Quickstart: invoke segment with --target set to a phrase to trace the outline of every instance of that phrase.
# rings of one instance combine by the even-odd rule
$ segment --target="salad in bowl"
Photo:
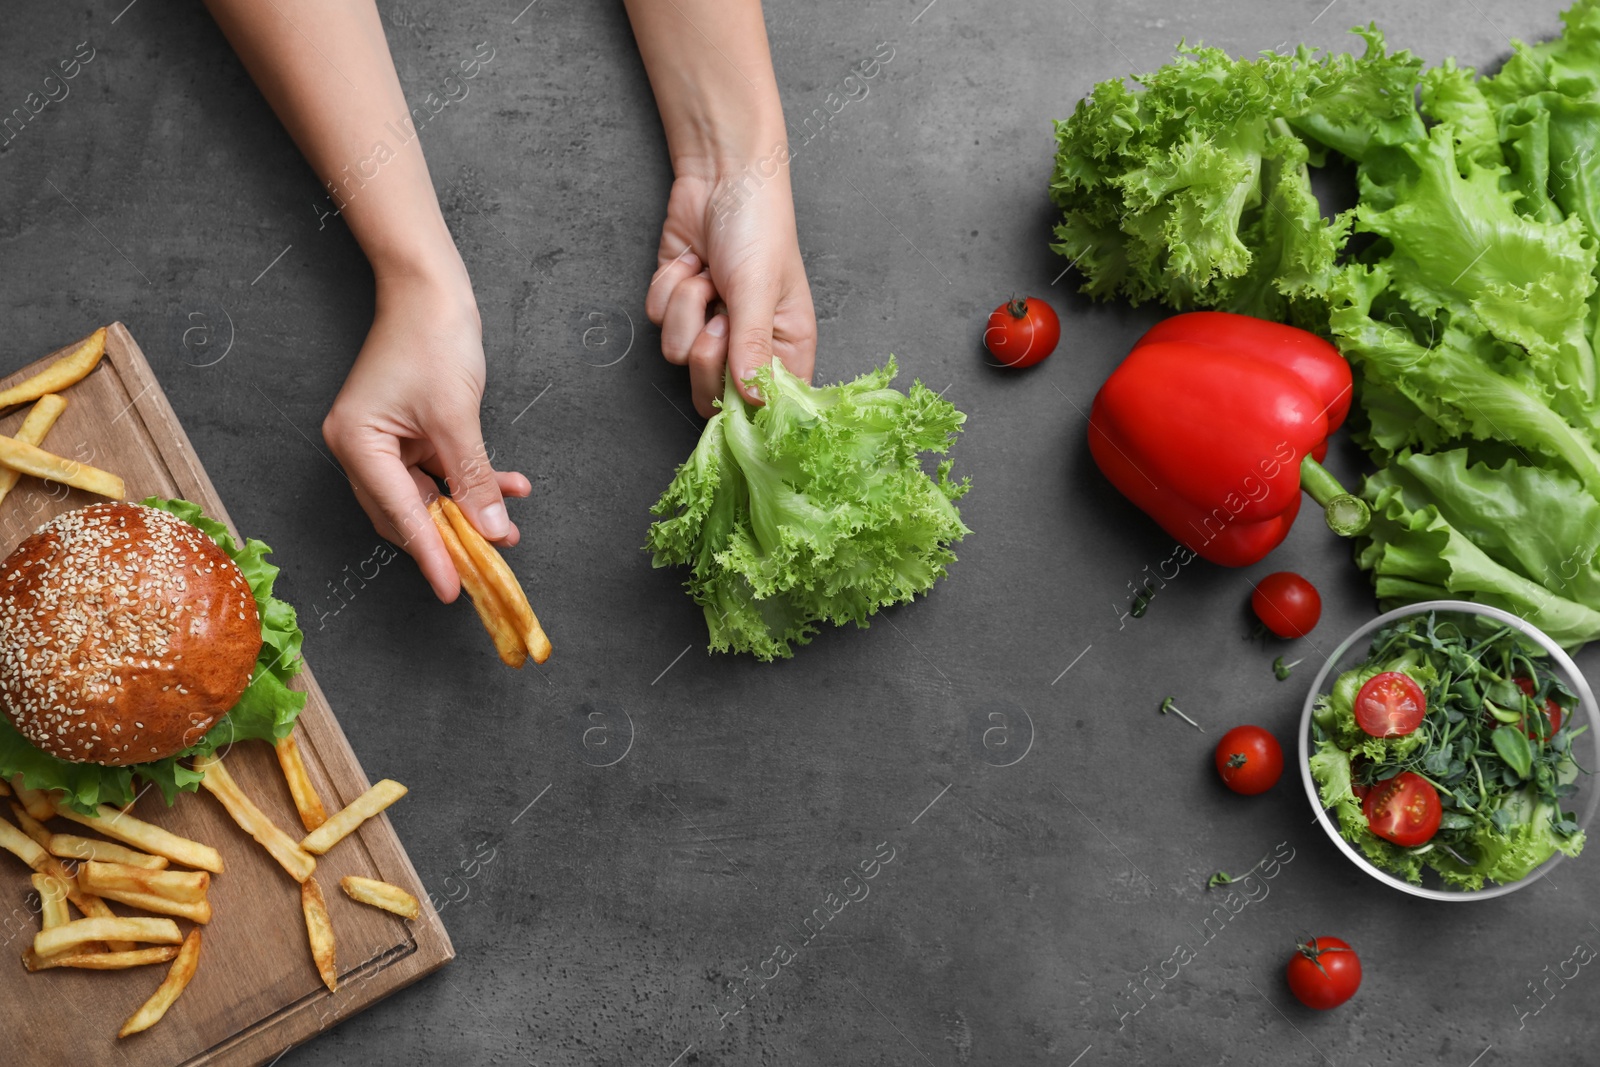
[[[1343,850],[1378,879],[1418,895],[1442,899],[1496,896],[1533,881],[1563,856],[1578,856],[1585,844],[1584,828],[1600,795],[1584,782],[1600,754],[1594,697],[1570,658],[1543,633],[1509,612],[1461,601],[1434,601],[1389,612],[1356,631],[1328,660],[1307,698],[1300,740],[1303,779],[1321,823]]]

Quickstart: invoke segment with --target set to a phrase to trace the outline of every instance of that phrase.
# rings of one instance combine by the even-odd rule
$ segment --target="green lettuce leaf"
[[[1403,398],[1422,417],[1407,430],[1383,418],[1372,423],[1370,440],[1380,448],[1379,460],[1400,447],[1438,448],[1459,438],[1504,442],[1526,452],[1536,452],[1571,471],[1590,494],[1600,496],[1600,455],[1590,434],[1549,406],[1552,390],[1547,380],[1534,372],[1525,349],[1496,337],[1481,327],[1462,326],[1448,312],[1419,326],[1415,310],[1390,294],[1391,268],[1387,263],[1370,266],[1357,264],[1344,269],[1334,288],[1335,305],[1329,320],[1341,350],[1364,378],[1363,395],[1371,383]],[[1586,267],[1577,284],[1593,284]]]
[[[63,761],[32,746],[4,717],[0,715],[0,779],[19,775],[27,788],[62,791],[56,802],[91,815],[100,804],[124,805],[138,795],[136,779],[157,787],[170,806],[180,791],[195,791],[204,775],[183,765],[182,760],[212,753],[237,741],[253,739],[272,741],[288,736],[307,696],[286,686],[299,668],[302,637],[293,607],[271,595],[279,569],[264,559],[271,549],[253,538],[240,547],[224,525],[203,515],[199,506],[188,501],[149,497],[141,503],[167,511],[204,531],[232,558],[249,584],[260,612],[263,644],[250,683],[234,707],[217,720],[196,745],[163,760],[118,767]]]
[[[1360,802],[1352,790],[1351,754],[1343,751],[1330,739],[1318,743],[1317,750],[1308,760],[1314,779],[1318,782],[1319,798],[1324,807],[1334,813],[1341,835],[1357,847],[1377,866],[1414,884],[1420,884],[1424,862],[1422,856],[1394,845],[1371,833]]]
[[[1555,805],[1534,799],[1526,789],[1510,795],[1499,807],[1509,829],[1501,830],[1491,818],[1476,818],[1462,839],[1458,853],[1471,863],[1464,863],[1446,853],[1429,856],[1429,864],[1450,888],[1477,891],[1488,881],[1507,884],[1524,878],[1559,852],[1573,857],[1580,853],[1586,840],[1584,832],[1562,834],[1556,830],[1556,822],[1561,816]]]
[[[891,387],[896,368],[892,358],[887,366],[844,384],[813,388],[775,362],[756,373],[764,405],[748,405],[730,380],[718,412],[708,422],[698,443],[656,505],[646,547],[656,566],[689,566],[688,590],[704,610],[712,650],[749,652],[765,661],[792,655],[791,644],[806,644],[821,622],[864,626],[875,611],[926,592],[956,558],[949,547],[968,532],[955,505],[967,485],[950,480],[948,460],[931,476],[922,469],[923,453],[945,454],[966,416],[917,381],[906,394]]]
[[[1320,164],[1330,150],[1356,160],[1379,159],[1393,147],[1425,136],[1414,102],[1421,62],[1406,52],[1387,54],[1381,33],[1370,27],[1356,31],[1367,43],[1363,55],[1319,54],[1304,45],[1291,54],[1264,53],[1256,59],[1235,59],[1215,48],[1180,46],[1177,61],[1138,78],[1142,88],[1132,90],[1119,78],[1099,84],[1056,129],[1058,146],[1050,193],[1062,213],[1053,248],[1073,262],[1085,278],[1083,290],[1097,297],[1124,296],[1134,303],[1155,299],[1177,308],[1211,307],[1314,325],[1326,317],[1323,297],[1349,233],[1350,213],[1325,218],[1311,190],[1307,164]]]
[[[1373,525],[1356,561],[1373,575],[1380,603],[1387,607],[1433,598],[1467,598],[1511,611],[1539,627],[1560,644],[1571,646],[1600,638],[1600,503],[1565,472],[1508,461],[1498,468],[1470,463],[1465,448],[1431,455],[1403,453],[1367,480],[1364,493],[1373,506]]]
[[[1575,216],[1547,224],[1517,211],[1517,195],[1504,189],[1505,166],[1479,164],[1457,155],[1453,126],[1440,124],[1424,140],[1399,147],[1415,170],[1384,190],[1391,206],[1379,207],[1371,193],[1371,178],[1361,177],[1364,202],[1357,212],[1355,230],[1387,237],[1391,250],[1383,260],[1387,287],[1417,312],[1432,317],[1448,311],[1450,324],[1465,333],[1484,333],[1512,347],[1531,382],[1549,396],[1571,391],[1570,404],[1580,409],[1595,400],[1595,359],[1586,334],[1587,300],[1595,289],[1596,241]]]

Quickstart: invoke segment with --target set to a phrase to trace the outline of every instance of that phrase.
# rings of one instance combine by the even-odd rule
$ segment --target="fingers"
[[[687,360],[690,372],[692,398],[697,411],[703,418],[710,418],[716,410],[713,402],[722,398],[724,389],[724,369],[727,364],[728,346],[728,315],[719,312],[707,323],[688,351]]]
[[[708,275],[702,274],[680,280],[672,293],[661,323],[661,351],[668,362],[681,366],[689,363],[691,347],[707,327],[706,308],[716,293]]]
[[[497,474],[491,466],[483,443],[477,419],[473,419],[450,425],[434,435],[438,461],[442,466],[452,497],[474,526],[486,539],[512,545],[519,539],[518,531],[511,522],[502,498]]]
[[[727,366],[746,399],[757,404],[761,403],[759,393],[749,380],[757,368],[770,362],[774,354],[773,341],[774,321],[778,303],[776,290],[757,284],[741,286],[737,294],[728,296],[729,314],[729,333],[727,343]]]
[[[531,495],[531,482],[520,471],[497,471],[493,474],[503,497],[525,498]],[[436,452],[430,457],[419,464],[422,470],[440,479],[447,480],[449,472]]]
[[[527,498],[531,493],[531,483],[528,478],[519,472],[513,471],[496,471],[495,476],[502,495],[518,498]]]
[[[682,255],[663,262],[651,279],[646,298],[646,315],[652,323],[659,325],[663,323],[672,293],[680,283],[701,273],[705,266],[698,257],[686,248]]]
[[[449,603],[459,595],[459,579],[447,550],[427,511],[425,499],[434,494],[433,486],[421,486],[417,480],[426,477],[406,467],[398,455],[381,449],[365,450],[360,442],[350,446],[329,439],[329,443],[342,460],[358,501],[379,533],[399,545],[416,560],[420,570],[440,600]]]
[[[774,349],[786,368],[797,377],[809,382],[814,374],[817,343],[817,328],[814,307],[809,287],[805,284],[798,293],[792,292],[780,302],[774,329]]]

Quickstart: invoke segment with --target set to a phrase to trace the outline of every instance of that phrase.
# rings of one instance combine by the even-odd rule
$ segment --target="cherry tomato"
[[[1420,686],[1403,672],[1383,672],[1368,680],[1359,690],[1354,703],[1354,717],[1362,730],[1374,737],[1392,737],[1405,736],[1416,730],[1423,720],[1426,709],[1426,698]]]
[[[1283,755],[1279,743],[1271,733],[1259,726],[1245,725],[1230,730],[1219,741],[1214,754],[1215,765],[1223,781],[1231,790],[1244,795],[1255,795],[1270,789],[1280,778],[1283,767]]]
[[[1024,368],[1039,363],[1054,351],[1059,341],[1060,329],[1059,319],[1049,303],[1030,297],[1025,299],[1015,298],[995,309],[989,317],[984,337],[985,346],[1001,365],[1013,368]]]
[[[1548,723],[1548,728],[1535,725],[1531,731],[1526,719],[1516,724],[1516,728],[1530,738],[1547,739],[1560,729],[1562,721],[1562,709],[1552,698],[1546,698],[1543,711]],[[1526,677],[1519,676],[1512,679],[1526,696],[1534,696],[1535,688],[1532,680]]]
[[[1306,579],[1292,572],[1277,572],[1267,576],[1257,583],[1251,601],[1254,612],[1263,624],[1273,633],[1282,638],[1296,638],[1304,636],[1316,626],[1321,614],[1321,598],[1314,586]]]
[[[1401,847],[1413,847],[1428,842],[1439,828],[1442,815],[1441,803],[1433,785],[1417,774],[1407,771],[1387,780],[1376,783],[1363,801],[1362,808],[1370,828],[1374,834]]]
[[[1349,1000],[1358,990],[1363,975],[1359,957],[1344,940],[1332,937],[1314,937],[1299,946],[1288,964],[1286,975],[1291,992],[1304,1006],[1318,1010],[1330,1010]]]

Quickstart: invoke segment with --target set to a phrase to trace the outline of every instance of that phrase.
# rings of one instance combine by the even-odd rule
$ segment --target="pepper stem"
[[[1331,531],[1342,537],[1353,537],[1364,533],[1370,525],[1371,515],[1368,505],[1357,497],[1347,492],[1339,481],[1308,453],[1301,462],[1301,487],[1324,509],[1326,523]]]

